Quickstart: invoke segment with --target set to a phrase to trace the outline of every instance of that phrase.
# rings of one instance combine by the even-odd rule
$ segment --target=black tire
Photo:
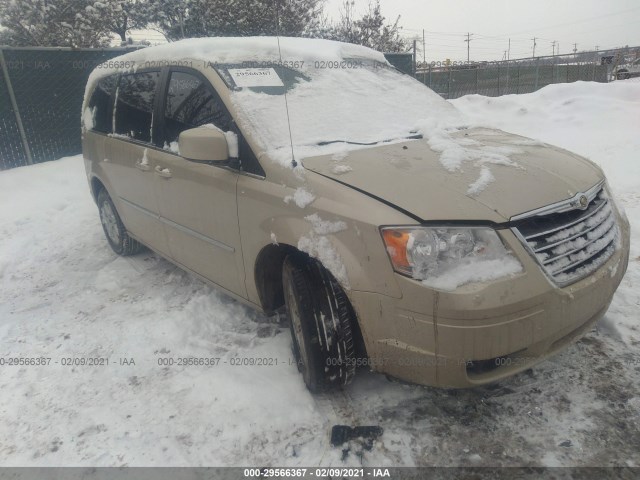
[[[105,189],[101,189],[98,195],[97,202],[102,226],[107,240],[113,251],[119,255],[126,256],[138,253],[143,248],[140,243],[129,236],[110,197]]]
[[[355,373],[354,333],[352,329],[356,320],[347,296],[332,275],[317,262],[302,254],[291,254],[285,260],[283,267],[283,285],[286,308],[289,316],[294,356],[300,371],[309,390],[313,392],[321,392],[336,389],[350,383]]]

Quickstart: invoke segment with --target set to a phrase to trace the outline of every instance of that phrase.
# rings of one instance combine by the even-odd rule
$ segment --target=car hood
[[[576,193],[586,191],[604,178],[602,171],[590,161],[559,148],[494,129],[477,128],[461,130],[447,135],[446,139],[413,140],[336,154],[305,158],[302,162],[305,168],[364,192],[407,212],[422,220],[481,220],[502,223],[516,215],[573,197]]]

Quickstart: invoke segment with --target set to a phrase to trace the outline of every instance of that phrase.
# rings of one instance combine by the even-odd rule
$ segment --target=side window
[[[217,98],[209,84],[193,74],[181,72],[172,72],[170,78],[166,97],[164,121],[165,134],[163,144],[170,146],[173,142],[177,142],[179,135],[182,131],[207,124],[212,124],[224,131],[230,131],[232,124],[232,120]]]
[[[116,94],[115,129],[115,133],[128,136],[139,141],[150,142],[152,135],[152,126],[155,92],[159,77],[159,72],[145,72],[141,73],[121,75]]]
[[[100,80],[97,85],[89,101],[89,107],[93,115],[93,130],[104,133],[111,133],[112,129],[112,125],[111,110],[112,106],[111,101],[111,96],[116,86],[117,76],[110,76]]]

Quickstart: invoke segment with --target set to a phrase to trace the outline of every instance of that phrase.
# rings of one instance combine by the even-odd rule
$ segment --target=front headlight
[[[487,227],[383,227],[381,231],[386,248],[395,271],[421,281],[427,285],[444,290],[452,290],[468,283],[493,280],[518,273],[522,271],[522,265],[505,247],[495,230]]]

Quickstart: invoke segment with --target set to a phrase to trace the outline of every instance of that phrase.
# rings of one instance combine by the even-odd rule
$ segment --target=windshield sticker
[[[274,68],[244,68],[240,69],[229,69],[228,71],[235,83],[237,87],[283,87],[284,85]]]

